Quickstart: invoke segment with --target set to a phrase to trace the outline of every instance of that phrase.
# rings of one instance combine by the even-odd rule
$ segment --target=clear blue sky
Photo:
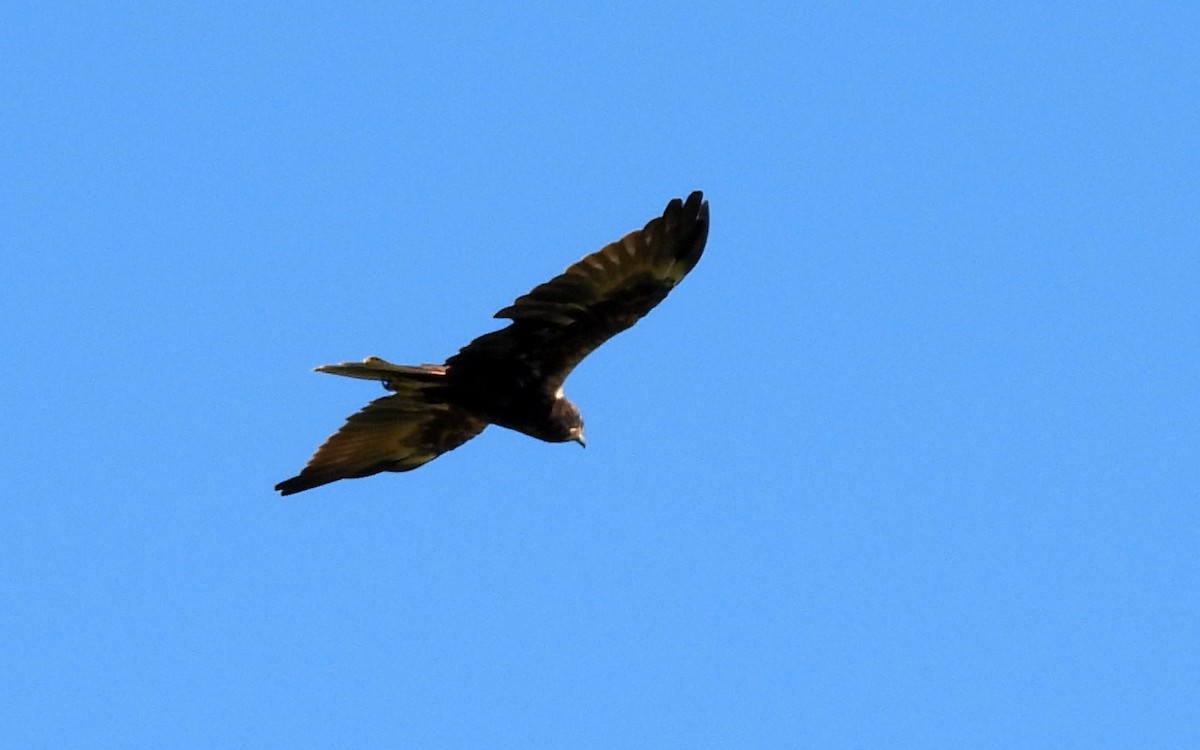
[[[1193,3],[854,3],[639,3],[633,4],[14,3],[0,11],[0,244],[4,435],[0,552],[0,738],[21,748],[415,747],[1200,748],[1200,7]],[[408,363],[439,361],[494,324],[493,311],[696,188],[710,197],[713,226],[705,259],[662,307],[589,358],[566,385],[587,420],[589,447],[549,445],[497,428],[416,472],[343,482],[282,500],[273,491],[350,412],[382,393],[374,384],[311,373],[313,365],[374,355]]]

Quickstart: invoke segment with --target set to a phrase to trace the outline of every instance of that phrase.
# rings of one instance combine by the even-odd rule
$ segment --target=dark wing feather
[[[462,444],[482,431],[487,423],[441,398],[442,387],[432,384],[431,372],[426,371],[421,378],[394,377],[386,385],[397,394],[374,400],[360,411],[350,416],[344,426],[322,444],[299,475],[278,484],[275,488],[284,496],[342,479],[363,477],[386,471],[401,472],[413,469]],[[337,372],[335,368],[347,368],[351,363],[318,369],[359,377],[366,375]],[[391,366],[397,369],[419,369]]]
[[[696,265],[703,251],[709,228],[709,210],[701,192],[693,192],[685,201],[671,200],[661,217],[570,266],[563,274],[533,289],[494,316],[513,320],[507,327],[475,339],[445,363],[453,380],[471,382],[485,388],[499,379],[515,380],[525,385],[540,381],[548,392],[556,391],[574,367],[593,350],[619,332],[629,328],[666,297],[672,288]]]

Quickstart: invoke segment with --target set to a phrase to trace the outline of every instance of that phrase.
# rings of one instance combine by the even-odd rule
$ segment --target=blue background
[[[464,4],[9,3],[0,11],[3,449],[0,554],[0,734],[14,747],[631,747],[1200,748],[1200,433],[1200,11],[1195,3],[802,3]],[[705,259],[662,307],[587,359],[566,386],[587,420],[589,449],[547,444],[496,428],[414,473],[343,482],[283,500],[272,492],[347,415],[382,392],[372,384],[310,373],[311,366],[377,354],[397,362],[439,361],[493,325],[493,311],[696,188],[711,199],[712,229]]]

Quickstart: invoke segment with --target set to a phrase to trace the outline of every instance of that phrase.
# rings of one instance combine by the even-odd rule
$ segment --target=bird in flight
[[[580,361],[609,338],[630,327],[665,298],[702,257],[709,229],[709,207],[699,190],[685,200],[672,199],[661,216],[568,267],[564,273],[536,287],[493,316],[511,321],[506,327],[476,338],[442,365],[399,366],[376,357],[314,368],[319,372],[378,381],[392,394],[372,401],[319,447],[301,473],[274,486],[285,496],[343,479],[412,470],[459,446],[493,423],[548,442],[585,442],[581,413],[563,394],[563,382]]]

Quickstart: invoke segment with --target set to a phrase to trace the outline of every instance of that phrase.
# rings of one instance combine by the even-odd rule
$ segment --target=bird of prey
[[[563,382],[578,363],[602,343],[631,326],[665,298],[702,257],[709,229],[709,207],[699,190],[684,200],[672,199],[661,216],[570,266],[564,273],[536,287],[493,316],[511,321],[506,327],[476,338],[442,365],[399,366],[376,357],[315,368],[319,372],[379,381],[393,394],[377,399],[349,417],[344,426],[324,442],[299,474],[274,487],[284,496],[343,479],[412,470],[459,446],[493,423],[548,442],[585,442],[581,413],[563,394]]]

